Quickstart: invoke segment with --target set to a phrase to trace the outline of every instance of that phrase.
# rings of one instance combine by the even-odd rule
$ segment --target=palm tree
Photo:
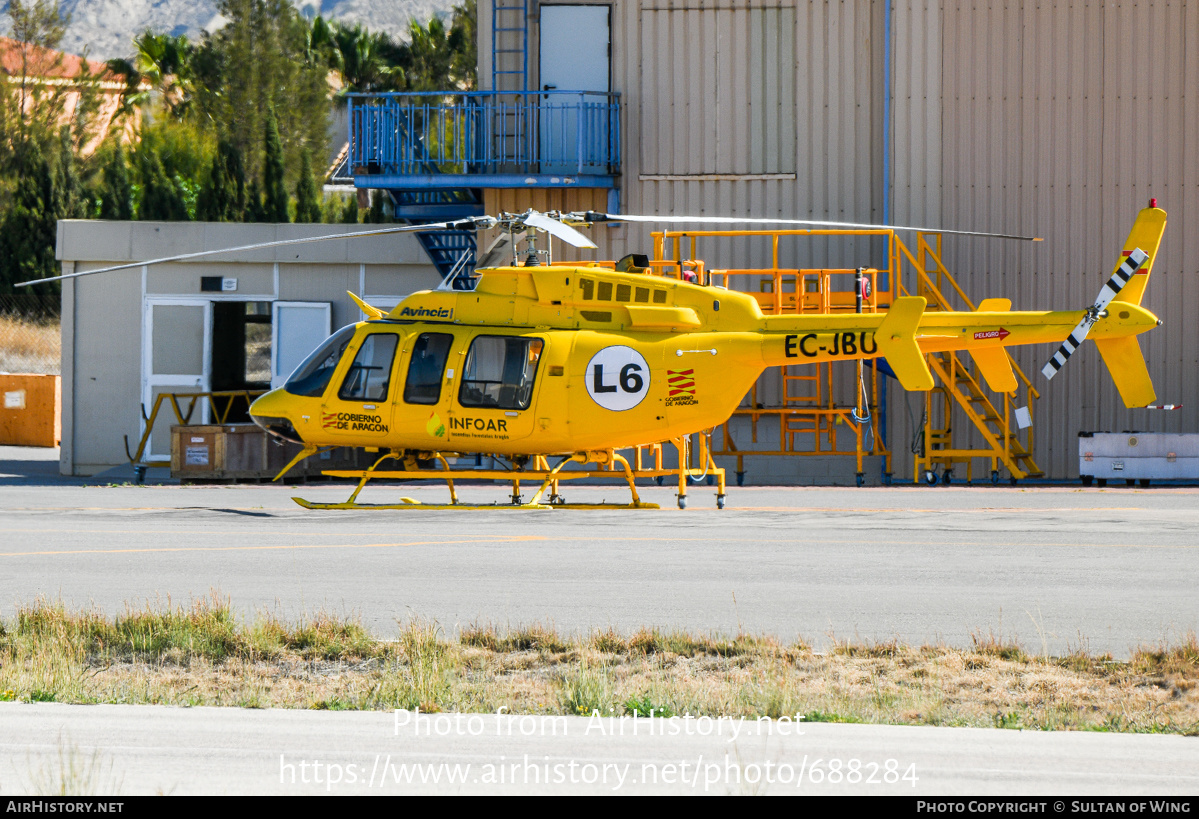
[[[194,85],[194,74],[191,59],[195,50],[185,35],[154,34],[150,29],[134,39],[137,52],[131,65],[126,61],[110,61],[110,67],[126,76],[127,86],[131,83],[135,71],[139,82],[143,80],[148,81],[154,95],[161,99],[164,109],[177,119],[185,115],[193,99]]]

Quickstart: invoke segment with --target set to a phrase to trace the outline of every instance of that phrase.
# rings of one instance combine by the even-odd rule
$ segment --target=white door
[[[158,396],[165,393],[199,393],[208,391],[210,379],[212,309],[210,301],[193,299],[147,299],[144,305],[143,328],[142,400],[146,413],[150,413]],[[178,423],[170,399],[165,399],[159,408],[143,460],[161,460],[170,458],[170,427]],[[208,401],[198,398],[189,423],[206,423],[208,419]],[[179,401],[180,410],[186,414],[189,400]]]
[[[540,9],[540,49],[539,74],[542,91],[556,93],[542,93],[540,107],[541,173],[607,173],[606,167],[596,164],[595,146],[605,144],[608,124],[605,97],[558,91],[580,92],[586,91],[607,93],[610,89],[610,7],[606,5],[542,5]]]
[[[331,304],[319,302],[274,302],[272,320],[272,354],[271,389],[280,387],[301,362],[331,334]]]

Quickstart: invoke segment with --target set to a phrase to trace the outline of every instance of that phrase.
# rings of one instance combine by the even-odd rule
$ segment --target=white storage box
[[[1129,485],[1138,480],[1145,487],[1152,480],[1199,480],[1199,434],[1123,432],[1125,433],[1080,432],[1078,436],[1079,452],[1079,471],[1082,482],[1089,487],[1094,482],[1103,487],[1108,481],[1124,479]]]

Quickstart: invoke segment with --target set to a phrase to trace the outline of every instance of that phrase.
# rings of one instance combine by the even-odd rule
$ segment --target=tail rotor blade
[[[1048,363],[1042,368],[1042,373],[1047,380],[1051,380],[1086,338],[1094,321],[1089,312],[1071,332]]]
[[[1116,270],[1101,290],[1094,307],[1102,310],[1121,292],[1128,283],[1133,275],[1143,266],[1148,259],[1148,254],[1139,248],[1135,248]]]
[[[1102,312],[1129,282],[1131,278],[1148,260],[1148,254],[1138,248],[1132,251],[1123,264],[1120,265],[1103,287],[1093,305],[1071,332],[1048,363],[1041,370],[1046,380],[1051,380],[1087,337],[1091,328],[1098,320]]]

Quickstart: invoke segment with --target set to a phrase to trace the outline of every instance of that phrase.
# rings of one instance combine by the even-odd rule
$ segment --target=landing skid
[[[402,499],[400,504],[366,504],[354,502],[332,503],[315,503],[293,496],[294,501],[305,509],[320,510],[345,510],[349,509],[370,510],[385,510],[400,509],[489,511],[500,510],[540,510],[563,509],[588,510],[611,509],[660,509],[659,504],[654,503],[620,504],[610,503],[589,504],[577,503],[499,504],[465,504],[461,503],[441,504],[429,504],[410,499]]]
[[[491,510],[512,509],[535,510],[566,509],[659,509],[659,504],[643,502],[638,495],[635,479],[637,475],[623,456],[612,450],[580,452],[564,458],[551,469],[545,456],[533,456],[531,467],[512,470],[482,469],[452,469],[442,453],[389,453],[381,457],[367,470],[332,470],[322,472],[325,476],[358,479],[358,485],[346,501],[338,503],[319,503],[293,497],[294,501],[305,509],[326,510],[371,509],[376,510],[422,509],[427,510]],[[423,503],[403,496],[397,504],[368,504],[356,502],[357,496],[369,481],[374,479],[427,480],[445,480],[451,498],[448,504]],[[631,495],[631,502],[626,504],[606,503],[566,503],[559,493],[559,481],[598,478],[624,477]],[[467,504],[459,502],[454,483],[455,479],[510,481],[512,488],[511,503]],[[718,479],[718,507],[724,507],[724,471],[713,466],[703,471]],[[521,481],[541,481],[540,487],[527,502],[522,499]],[[699,470],[683,470],[681,479],[680,507],[685,506],[685,478],[699,476]],[[562,471],[570,463],[595,463],[598,469]],[[401,461],[405,469],[381,470],[379,465],[390,459]],[[423,460],[439,461],[441,468],[421,468],[418,463]],[[686,473],[696,471],[695,476]]]

